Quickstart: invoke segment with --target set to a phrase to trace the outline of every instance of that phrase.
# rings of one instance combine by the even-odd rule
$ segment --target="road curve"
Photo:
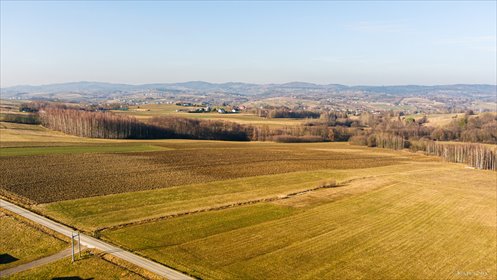
[[[180,280],[187,279],[192,280],[195,279],[175,270],[127,251],[97,239],[84,234],[80,234],[81,241],[81,245],[91,248],[95,248],[108,254],[112,255],[135,265],[165,278],[173,280]],[[0,198],[0,207],[12,212],[36,223],[46,227],[70,238],[74,230],[66,226],[34,213],[24,208],[4,200]]]

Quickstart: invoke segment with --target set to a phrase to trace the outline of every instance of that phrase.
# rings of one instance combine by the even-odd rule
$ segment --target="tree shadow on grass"
[[[9,254],[5,253],[6,254],[0,254],[0,264],[6,264],[11,263],[18,260],[17,258]]]

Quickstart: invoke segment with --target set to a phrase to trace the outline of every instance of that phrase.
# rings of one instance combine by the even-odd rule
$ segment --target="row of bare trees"
[[[409,143],[401,136],[390,133],[372,133],[374,134],[364,135],[366,134],[352,136],[349,140],[350,143],[358,145],[362,145],[370,147],[388,148],[389,149],[400,150],[408,147]]]
[[[245,126],[232,122],[217,121],[175,117],[165,116],[155,117],[146,123],[154,126],[174,132],[175,138],[199,139],[212,140],[221,140],[242,141],[246,141],[250,140],[250,136],[253,128],[250,126]]]
[[[118,139],[132,138],[136,139],[157,138],[176,138],[213,140],[256,141],[301,142],[346,141],[354,133],[352,128],[339,126],[331,127],[323,123],[312,125],[302,125],[278,127],[244,125],[232,122],[194,119],[168,116],[155,117],[145,122],[140,121],[133,117],[106,112],[98,112],[74,109],[68,109],[47,107],[39,111],[40,121],[45,127],[70,134],[84,137]]]
[[[415,151],[420,150],[432,155],[435,155],[441,157],[445,160],[450,162],[465,163],[473,167],[480,169],[497,170],[497,146],[475,143],[455,143],[451,142],[447,143],[428,140],[420,140],[416,141],[411,141],[411,150]]]
[[[84,137],[115,139],[137,139],[160,138],[171,138],[174,134],[172,131],[159,127],[141,122],[133,117],[118,115],[106,112],[95,112],[72,109],[46,108],[39,112],[40,119],[43,126],[54,130],[61,131],[68,134]]]
[[[237,123],[172,117],[156,117],[147,122],[140,121],[133,117],[106,112],[98,112],[72,109],[46,108],[39,112],[40,118],[42,125],[48,128],[70,134],[85,137],[115,139],[146,139],[169,138],[203,139],[210,140],[224,140],[245,141],[250,140],[251,127],[245,127]]]
[[[355,133],[353,128],[337,126],[333,127],[321,124],[312,126],[304,125],[298,125],[279,127],[276,128],[265,125],[261,126],[250,126],[249,129],[251,132],[250,140],[255,141],[263,141],[292,142],[316,142],[339,141],[346,141]]]

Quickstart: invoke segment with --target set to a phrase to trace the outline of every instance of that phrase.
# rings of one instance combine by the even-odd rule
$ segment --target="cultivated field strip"
[[[271,204],[264,204],[200,214],[102,232],[107,238],[147,256],[177,268],[186,269],[206,279],[232,278],[255,279],[276,279],[297,277],[301,279],[369,279],[373,278],[404,279],[458,279],[458,271],[484,271],[489,277],[484,279],[495,277],[496,217],[495,177],[493,173],[460,168],[456,174],[445,165],[439,168],[406,171],[405,175],[378,178],[376,183],[384,183],[383,187],[327,203],[320,202],[314,205],[310,202],[303,209]],[[243,219],[256,219],[254,223],[246,222],[238,228],[225,221],[243,215],[243,210],[247,211]],[[197,232],[179,239],[174,239],[178,232]],[[268,220],[262,218],[272,211],[282,213]]]
[[[274,198],[283,197],[291,193],[299,192],[314,188],[324,179],[331,178],[342,179],[341,175],[335,171],[317,171],[315,172],[298,172],[285,174],[269,175],[219,181],[203,184],[179,186],[157,190],[112,195],[100,197],[63,201],[40,206],[43,212],[60,220],[76,225],[81,228],[86,229],[102,228],[149,219],[171,216],[176,216],[180,213],[198,212],[204,209],[213,209],[229,205],[246,204],[247,201],[273,200]]]
[[[0,185],[3,189],[41,203],[118,193],[160,188],[246,177],[312,170],[361,168],[390,165],[400,162],[402,158],[368,155],[315,151],[305,149],[283,150],[262,147],[257,149],[191,149],[150,152],[102,153],[33,156],[27,159],[17,156],[0,156],[0,165],[3,175],[0,179]]]
[[[349,181],[370,178],[368,182],[363,184],[363,191],[367,191],[376,186],[373,178],[387,176],[393,173],[400,172],[408,173],[426,169],[429,165],[425,163],[413,163],[363,169],[339,170],[323,170],[259,176],[219,181],[201,184],[179,186],[154,190],[126,193],[64,201],[40,205],[39,210],[52,217],[85,230],[90,231],[119,225],[164,217],[176,216],[180,213],[197,212],[203,209],[213,209],[228,205],[243,204],[244,201],[255,201],[285,196],[290,193],[315,188],[322,180],[333,179],[347,187],[335,189],[341,195],[356,192],[354,186],[350,186]],[[297,198],[287,199],[290,204]],[[288,203],[282,200],[283,204]]]

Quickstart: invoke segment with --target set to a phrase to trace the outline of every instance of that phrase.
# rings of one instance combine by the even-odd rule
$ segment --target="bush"
[[[349,138],[349,143],[355,145],[367,146],[368,141],[367,140],[368,137],[365,135],[357,135],[355,136],[351,136],[353,137]]]
[[[16,123],[29,124],[40,124],[40,120],[36,114],[1,114],[0,117],[0,121]]]
[[[319,181],[318,187],[321,188],[330,188],[337,187],[337,185],[336,180],[332,179],[328,179],[330,180],[324,180],[320,182]]]

